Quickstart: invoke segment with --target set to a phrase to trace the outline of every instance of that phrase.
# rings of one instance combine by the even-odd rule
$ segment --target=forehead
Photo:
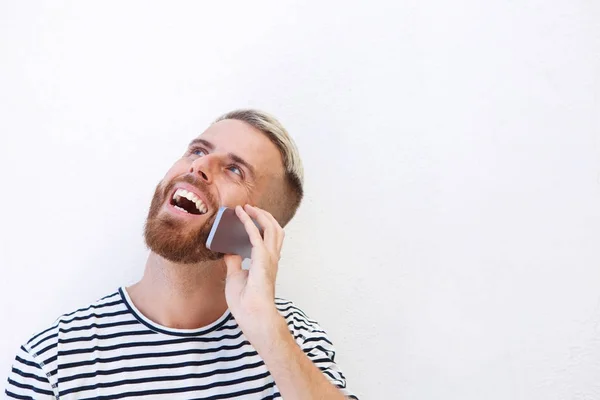
[[[214,123],[206,130],[199,137],[212,143],[215,147],[214,152],[232,153],[240,157],[253,166],[259,176],[264,175],[283,175],[283,164],[280,152],[275,144],[261,131],[242,121],[228,119]]]

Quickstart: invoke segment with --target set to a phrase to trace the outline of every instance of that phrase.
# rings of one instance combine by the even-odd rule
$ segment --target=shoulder
[[[19,348],[9,375],[6,393],[9,397],[24,398],[58,398],[58,370],[66,346],[81,340],[88,340],[94,333],[97,326],[105,324],[115,325],[115,319],[124,318],[118,316],[127,311],[119,291],[115,291],[87,306],[66,314],[61,315],[51,326],[35,334],[23,345]]]
[[[326,333],[317,321],[311,318],[300,308],[293,302],[289,300],[277,297],[275,299],[275,305],[279,312],[285,319],[289,329],[297,342],[301,343],[316,335],[327,338]]]
[[[311,318],[300,308],[293,302],[284,298],[276,297],[275,302],[276,307],[281,315],[287,320],[296,320],[300,321],[308,326],[314,327],[318,327],[318,322]]]
[[[56,362],[58,354],[58,346],[62,337],[70,332],[80,331],[91,325],[94,325],[97,319],[108,316],[113,316],[127,313],[127,309],[118,290],[84,307],[62,315],[56,319],[54,323],[49,327],[33,335],[22,348],[45,370],[46,374],[56,369]]]

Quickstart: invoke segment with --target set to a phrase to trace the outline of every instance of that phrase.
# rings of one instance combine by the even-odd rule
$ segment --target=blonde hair
[[[277,208],[283,208],[280,215],[273,214],[281,225],[284,226],[291,220],[300,204],[303,196],[304,176],[304,170],[297,146],[287,131],[275,117],[263,111],[252,109],[239,109],[227,113],[216,119],[215,122],[227,119],[230,119],[242,121],[263,132],[277,147],[282,157],[287,188],[287,201],[282,202],[275,199],[271,199],[273,203],[279,203]]]

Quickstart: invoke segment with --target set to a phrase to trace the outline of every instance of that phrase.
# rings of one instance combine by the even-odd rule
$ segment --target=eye
[[[240,176],[241,177],[243,177],[243,172],[241,168],[240,168],[236,165],[232,165],[227,168],[227,169],[232,172]]]
[[[191,153],[195,155],[202,156],[204,156],[208,154],[204,149],[200,148],[195,148],[197,149],[193,149]]]

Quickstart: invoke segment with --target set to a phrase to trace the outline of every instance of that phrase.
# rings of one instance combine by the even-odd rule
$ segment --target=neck
[[[210,261],[193,264],[179,264],[171,262],[152,252],[147,260],[143,277],[141,281],[127,288],[128,294],[139,311],[150,320],[166,327],[182,329],[196,329],[210,324],[223,315],[227,308],[224,291],[226,272],[224,260]]]

